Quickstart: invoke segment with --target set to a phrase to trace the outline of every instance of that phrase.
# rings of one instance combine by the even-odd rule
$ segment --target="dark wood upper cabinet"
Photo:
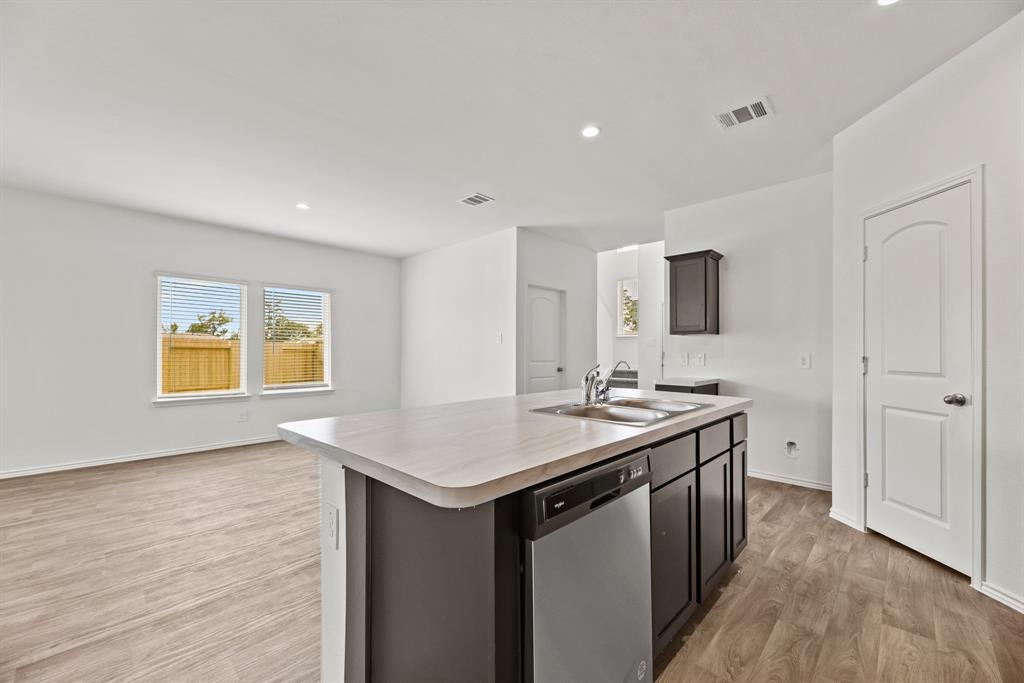
[[[669,301],[670,334],[676,335],[697,334],[719,334],[719,262],[724,256],[713,249],[664,257],[669,263],[669,278],[670,282]]]

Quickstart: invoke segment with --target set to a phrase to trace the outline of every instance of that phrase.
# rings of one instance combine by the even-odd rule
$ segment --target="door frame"
[[[520,380],[523,393],[525,393],[529,383],[530,339],[531,329],[531,318],[529,308],[529,297],[531,289],[541,289],[553,292],[558,295],[560,307],[559,326],[560,347],[559,352],[562,362],[563,371],[561,375],[559,390],[565,389],[568,366],[566,354],[567,347],[566,342],[567,323],[566,298],[566,290],[539,284],[527,283],[525,291],[525,313],[523,321],[523,359],[520,370]]]
[[[979,164],[963,172],[911,192],[862,212],[861,229],[862,246],[866,250],[866,233],[868,220],[961,185],[969,184],[971,189],[971,279],[972,373],[970,407],[973,419],[971,483],[972,513],[971,586],[981,591],[984,574],[985,529],[984,508],[985,499],[984,346],[984,306],[985,302],[984,281],[984,164]],[[859,385],[860,427],[860,481],[864,481],[867,471],[867,433],[866,375],[863,371]],[[866,355],[867,338],[867,311],[866,307],[867,261],[865,257],[861,271],[861,332],[860,347],[862,359]],[[860,526],[862,531],[867,531],[867,487],[863,485],[858,500]]]

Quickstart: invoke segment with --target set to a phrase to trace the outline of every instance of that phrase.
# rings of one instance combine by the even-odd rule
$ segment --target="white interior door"
[[[563,389],[564,365],[562,336],[563,326],[563,296],[561,291],[530,285],[528,287],[526,345],[525,353],[526,361],[526,393],[531,393]]]
[[[973,381],[972,284],[972,184],[964,183],[868,219],[865,224],[865,346],[867,357],[865,385],[867,484],[866,526],[966,574],[971,572],[972,526],[973,411],[970,405]]]

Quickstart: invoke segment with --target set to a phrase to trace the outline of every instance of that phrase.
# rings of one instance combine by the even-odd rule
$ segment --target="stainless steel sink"
[[[631,426],[645,427],[676,416],[680,414],[706,407],[706,405],[679,401],[622,397],[613,397],[602,403],[587,404],[577,403],[565,404],[536,409],[530,411]]]
[[[709,404],[702,404],[680,401],[657,399],[648,399],[624,397],[613,397],[604,402],[609,405],[640,408],[661,411],[675,414],[688,412],[706,407]]]

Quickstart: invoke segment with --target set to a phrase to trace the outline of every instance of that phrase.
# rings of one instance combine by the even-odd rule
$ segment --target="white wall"
[[[523,373],[525,366],[523,355],[527,293],[528,286],[533,285],[565,291],[566,312],[566,326],[564,343],[566,351],[565,388],[577,387],[582,376],[597,362],[595,331],[596,327],[596,254],[589,249],[565,243],[519,227],[518,231],[516,284],[518,295],[517,377],[516,388],[521,393],[525,384]]]
[[[835,333],[833,511],[859,526],[864,524],[863,496],[859,478],[863,448],[859,361],[862,336],[862,218],[866,210],[984,163],[985,309],[985,426],[987,482],[986,583],[1024,603],[1024,326],[1024,226],[1024,183],[1024,14],[1009,22],[834,137],[834,283]]]
[[[664,304],[666,292],[667,263],[664,259],[665,253],[665,241],[640,244],[638,252],[638,265],[639,285],[641,296],[639,311],[638,383],[639,388],[653,390],[655,380],[662,378],[661,355],[664,346],[663,333],[665,326],[665,311]]]
[[[426,405],[514,394],[516,390],[516,228],[510,229],[403,259],[401,267],[402,316],[402,406]]]
[[[638,251],[619,252],[615,250],[596,253],[596,303],[597,361],[601,364],[603,373],[609,370],[619,361],[624,359],[635,370],[638,366],[638,337],[619,337],[617,327],[618,281],[638,277]],[[640,287],[639,292],[641,300],[639,310],[647,293]]]
[[[397,260],[3,187],[0,196],[0,465],[3,473],[27,472],[111,460],[136,458],[275,437],[279,422],[397,406],[399,393],[399,266]],[[248,281],[249,287],[248,339],[262,339],[261,282],[332,289],[332,344],[333,394],[299,397],[251,398],[240,401],[154,407],[156,387],[156,274],[157,270]],[[261,343],[249,347],[248,380],[249,392],[257,395],[262,382]]]
[[[753,398],[754,407],[750,414],[750,471],[826,486],[831,482],[831,258],[832,174],[824,174],[666,212],[665,253],[670,255],[712,248],[725,255],[720,264],[720,335],[665,336],[666,376],[698,376],[722,378],[720,393]],[[812,369],[798,369],[798,353],[812,353]],[[706,367],[693,367],[692,358],[697,352],[706,354]],[[785,442],[795,440],[799,449],[792,458],[785,454]],[[690,353],[691,365],[685,368],[680,361],[682,352]]]

